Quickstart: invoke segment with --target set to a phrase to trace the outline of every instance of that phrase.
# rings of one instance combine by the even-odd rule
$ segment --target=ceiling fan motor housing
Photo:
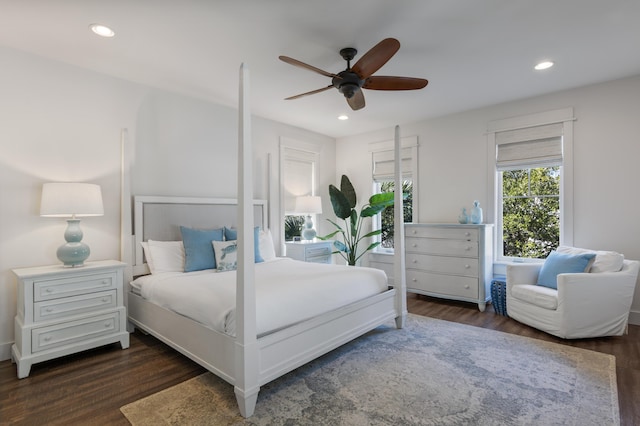
[[[347,99],[351,98],[361,88],[365,81],[365,80],[360,79],[358,75],[352,71],[346,70],[337,74],[337,77],[332,78],[332,85],[338,89]]]

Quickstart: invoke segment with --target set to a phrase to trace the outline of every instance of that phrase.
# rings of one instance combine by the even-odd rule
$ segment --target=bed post
[[[395,299],[396,311],[397,315],[395,319],[397,328],[403,328],[407,313],[406,290],[405,253],[404,244],[405,240],[404,235],[404,219],[402,182],[403,182],[401,166],[402,164],[402,150],[400,138],[400,128],[396,124],[394,139],[394,157],[395,161],[394,170],[395,187],[394,196],[394,279],[394,287],[396,291]]]
[[[256,322],[256,308],[254,278],[254,256],[253,185],[250,112],[248,86],[249,88],[249,71],[245,64],[240,65],[239,112],[238,169],[238,254],[236,296],[236,329],[235,350],[236,358],[234,379],[235,383],[234,390],[242,417],[250,417],[253,413],[256,405],[258,393],[260,389],[258,383],[258,356]]]

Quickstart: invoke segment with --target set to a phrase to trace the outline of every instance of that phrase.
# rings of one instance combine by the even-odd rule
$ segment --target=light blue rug
[[[390,323],[262,387],[254,416],[245,420],[239,415],[232,386],[208,373],[121,408],[126,417],[135,426],[152,425],[431,425],[619,425],[619,417],[614,356],[474,327],[409,314],[406,328],[397,331]]]

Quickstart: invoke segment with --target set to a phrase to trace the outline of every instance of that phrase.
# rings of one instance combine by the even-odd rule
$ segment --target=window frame
[[[409,157],[402,156],[404,159],[408,159],[411,166],[410,173],[403,172],[403,179],[412,181],[412,214],[413,222],[415,222],[418,216],[418,184],[419,180],[418,157],[418,149],[419,145],[417,136],[401,137],[401,150],[409,149],[410,153]],[[380,192],[380,186],[385,180],[376,180],[374,176],[374,159],[375,153],[380,153],[389,151],[393,154],[394,146],[394,141],[388,141],[369,143],[369,149],[371,161],[372,194]],[[373,254],[381,254],[394,255],[394,248],[383,248],[381,245],[372,250]],[[371,231],[381,229],[381,213],[372,217],[371,226]],[[381,235],[373,236],[373,242],[381,242]]]
[[[528,128],[552,124],[562,124],[562,150],[563,158],[561,168],[560,197],[560,245],[573,245],[573,123],[574,119],[572,107],[561,109],[492,121],[487,126],[488,179],[489,199],[493,201],[487,204],[486,218],[493,218],[494,228],[494,262],[499,263],[504,263],[512,261],[523,262],[539,262],[540,259],[508,257],[503,255],[502,188],[501,172],[497,168],[497,148],[496,133],[514,130],[524,130]]]

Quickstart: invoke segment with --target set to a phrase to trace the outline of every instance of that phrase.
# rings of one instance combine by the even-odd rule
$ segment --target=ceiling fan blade
[[[285,98],[285,100],[291,100],[300,98],[306,96],[322,92],[334,87],[333,85],[329,85],[329,86],[319,89],[304,93],[289,97]]]
[[[355,72],[363,79],[365,79],[369,77],[379,69],[399,50],[400,44],[398,40],[392,38],[388,38],[381,41],[362,56],[351,69]]]
[[[286,56],[279,56],[279,59],[289,64],[306,69],[313,71],[327,77],[331,77],[332,78],[337,77],[336,75],[323,70]]]
[[[351,98],[347,98],[347,102],[351,108],[355,111],[364,108],[365,104],[364,94],[363,93],[361,89],[358,89]]]
[[[362,87],[367,89],[378,90],[412,90],[421,89],[428,85],[428,80],[419,78],[387,76],[370,76],[365,82]]]

